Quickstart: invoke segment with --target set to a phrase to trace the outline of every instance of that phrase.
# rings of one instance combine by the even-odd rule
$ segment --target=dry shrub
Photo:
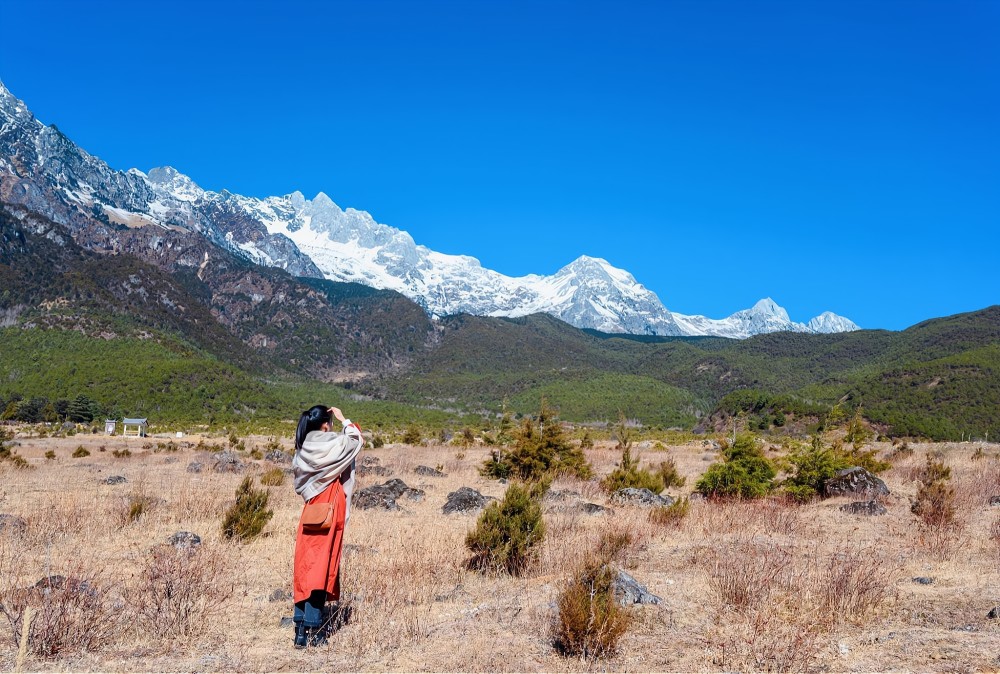
[[[130,605],[135,611],[139,625],[146,631],[160,637],[189,637],[202,633],[210,619],[222,613],[237,584],[226,549],[208,547],[204,544],[194,548],[163,545],[153,548],[134,586],[130,588]]]
[[[680,475],[674,458],[668,456],[664,461],[660,463],[657,473],[664,485],[664,489],[668,489],[673,486],[678,487],[683,487],[686,482],[686,478]]]
[[[85,448],[82,445],[77,447],[74,451],[72,455],[73,458],[81,458],[85,457],[90,456],[90,452]]]
[[[260,476],[260,484],[266,486],[283,486],[285,479],[285,473],[281,468],[273,467],[263,472]]]
[[[676,500],[668,506],[662,506],[651,509],[649,516],[650,521],[657,525],[678,528],[690,512],[690,503],[689,498],[685,497]]]
[[[802,510],[791,501],[781,498],[770,498],[761,500],[750,500],[708,501],[701,503],[697,511],[696,521],[705,535],[722,536],[733,534],[739,536],[760,534],[771,535],[778,534],[792,536],[798,533],[802,527]]]
[[[560,653],[570,656],[577,656],[585,660],[592,660],[614,653],[620,639],[627,630],[631,622],[631,617],[615,598],[614,585],[617,573],[611,562],[622,557],[634,542],[629,532],[604,531],[594,548],[560,594],[557,601],[557,610],[551,629],[552,641]]]
[[[116,522],[121,526],[125,526],[137,522],[154,509],[159,500],[145,492],[144,485],[139,484],[125,497],[121,500],[115,515]]]
[[[741,610],[750,608],[770,600],[788,572],[793,560],[790,550],[775,543],[757,543],[746,537],[722,548],[711,550],[702,562],[709,576],[709,585],[725,606]]]
[[[816,583],[821,613],[836,623],[846,620],[859,621],[883,605],[892,595],[899,569],[893,567],[887,559],[868,550],[861,549],[834,554],[820,571]]]
[[[16,647],[20,642],[25,625],[26,609],[31,608],[34,614],[28,629],[28,649],[35,656],[48,659],[67,656],[75,653],[96,651],[107,644],[119,633],[121,626],[121,606],[111,599],[109,589],[96,572],[77,566],[66,572],[70,575],[51,575],[26,588],[5,587],[0,598],[0,611],[8,620],[10,642]]]

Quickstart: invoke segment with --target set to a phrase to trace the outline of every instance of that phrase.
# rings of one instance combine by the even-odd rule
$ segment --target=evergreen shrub
[[[723,461],[713,464],[696,483],[696,490],[707,497],[718,498],[726,498],[735,497],[749,499],[763,498],[771,489],[775,473],[774,466],[764,455],[753,435],[749,433],[740,433],[732,445],[725,444],[722,449]]]
[[[254,489],[252,477],[247,476],[236,490],[236,501],[227,511],[222,525],[223,535],[228,539],[233,539],[243,542],[251,541],[259,535],[273,515],[273,510],[268,509],[269,494],[266,489]]]
[[[542,515],[541,500],[549,486],[548,480],[529,484],[511,483],[501,501],[490,503],[479,516],[476,527],[466,537],[465,546],[474,554],[468,562],[468,567],[481,572],[521,575],[535,558],[538,544],[544,539],[545,527]]]

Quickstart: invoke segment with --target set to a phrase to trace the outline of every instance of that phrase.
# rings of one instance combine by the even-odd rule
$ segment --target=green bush
[[[761,498],[770,491],[776,470],[758,446],[755,437],[748,433],[740,433],[732,445],[723,447],[722,452],[724,458],[722,462],[713,464],[696,483],[696,490],[707,497],[720,498],[736,497],[750,499]]]
[[[549,485],[548,480],[527,485],[511,484],[500,502],[491,502],[479,516],[476,528],[467,535],[465,545],[474,554],[468,562],[469,568],[482,572],[503,573],[518,575],[524,572],[534,559],[537,545],[544,539],[545,527],[542,517],[541,500]]]
[[[838,471],[855,464],[850,463],[843,454],[824,446],[820,436],[816,435],[808,447],[793,450],[787,458],[795,472],[783,482],[783,490],[798,502],[807,502],[821,495],[825,482],[834,476]]]
[[[75,458],[81,458],[89,456],[90,452],[85,448],[81,445],[73,452],[72,457]]]
[[[677,469],[676,463],[673,457],[669,457],[661,463],[657,471],[657,473],[663,484],[663,488],[667,489],[673,486],[678,487],[683,487],[686,482],[686,478],[680,475]]]
[[[615,469],[601,481],[602,488],[609,493],[625,488],[644,488],[656,493],[661,492],[664,488],[663,480],[660,476],[638,466],[638,461],[632,457],[630,448],[626,447],[623,452],[621,461]]]
[[[568,474],[585,480],[591,476],[592,470],[583,453],[578,447],[572,447],[553,411],[543,404],[537,419],[525,418],[514,438],[512,450],[495,449],[480,470],[482,475],[496,479],[513,477],[527,481],[540,480],[548,476]]]
[[[261,532],[273,515],[273,511],[267,508],[269,497],[267,489],[254,489],[252,477],[247,476],[236,490],[236,500],[226,513],[222,526],[223,534],[226,538],[246,542],[255,539]]]
[[[402,443],[410,445],[420,445],[422,438],[420,430],[417,426],[411,425],[405,431],[401,439]]]

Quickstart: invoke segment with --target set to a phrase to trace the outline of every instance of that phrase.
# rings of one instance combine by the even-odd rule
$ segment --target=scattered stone
[[[218,454],[215,459],[215,463],[213,467],[213,471],[219,473],[242,473],[245,469],[245,464],[235,452],[226,450]]]
[[[840,508],[841,511],[856,515],[869,516],[887,515],[887,510],[882,504],[874,500],[869,501],[858,501],[843,505]]]
[[[87,582],[78,578],[68,577],[56,574],[45,577],[37,581],[30,589],[47,594],[53,590],[61,590],[95,596],[97,593],[96,589]]]
[[[177,548],[188,549],[193,549],[201,545],[201,539],[198,535],[188,531],[179,531],[169,537],[168,544]]]
[[[547,492],[543,498],[544,501],[555,502],[563,502],[569,500],[576,499],[581,496],[578,492],[567,489],[562,490],[551,490]]]
[[[285,628],[290,627],[294,625],[294,621],[293,617],[289,616],[283,616],[279,622],[279,627]]]
[[[27,522],[24,518],[10,514],[0,514],[0,533],[23,534],[27,531]]]
[[[353,495],[352,504],[362,510],[379,507],[388,510],[399,510],[396,500],[404,496],[411,500],[421,501],[425,493],[421,490],[408,487],[402,480],[395,478],[380,485],[376,485],[360,490]]]
[[[268,602],[283,602],[290,601],[294,598],[292,592],[282,588],[275,588],[268,598]]]
[[[416,474],[424,476],[439,477],[444,477],[447,475],[438,469],[422,465],[418,465],[414,470]]]
[[[203,464],[199,462],[192,462],[187,466],[186,471],[189,473],[201,473],[203,468]]]
[[[838,471],[834,477],[827,480],[824,486],[824,490],[827,496],[865,495],[871,498],[879,496],[887,496],[891,493],[884,482],[862,467],[855,466]]]
[[[847,644],[841,641],[838,645],[838,652],[842,655],[847,655],[851,652]]]
[[[1000,619],[1000,605],[994,607],[988,612],[986,617],[989,619]]]
[[[632,505],[645,507],[664,506],[670,506],[675,500],[669,496],[664,497],[657,494],[646,488],[624,488],[616,491],[610,498],[611,501],[619,505]]]
[[[370,475],[383,476],[387,476],[391,474],[391,470],[386,467],[378,465],[361,465],[356,468],[357,475],[361,477]]]
[[[636,604],[660,604],[661,598],[650,593],[648,589],[631,576],[620,569],[614,582],[614,592],[617,600],[623,606],[628,606]]]
[[[360,461],[360,465],[368,467],[380,465],[380,459],[377,457],[369,454],[362,457]]]
[[[444,514],[461,513],[476,511],[480,510],[487,504],[489,500],[494,500],[495,497],[485,496],[478,491],[469,487],[461,487],[457,491],[449,493],[445,504],[442,509]]]
[[[281,450],[276,449],[268,452],[264,455],[264,459],[273,463],[280,464],[286,464],[291,463],[292,457],[287,453]]]
[[[614,510],[597,504],[586,502],[584,502],[579,505],[579,510],[588,515],[614,515]]]
[[[913,583],[924,585],[929,585],[934,583],[933,578],[927,577],[915,577],[911,579]]]
[[[165,457],[163,461],[164,464],[171,464],[176,463],[180,460],[176,457]]]
[[[108,485],[115,485],[127,483],[127,479],[121,475],[114,475],[106,478],[102,482]]]
[[[989,500],[989,505],[992,506],[1000,506],[1000,495],[993,495]]]

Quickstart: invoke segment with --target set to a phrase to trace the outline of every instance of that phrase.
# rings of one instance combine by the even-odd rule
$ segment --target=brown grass
[[[780,500],[716,503],[691,499],[687,516],[666,526],[650,521],[649,510],[610,505],[597,483],[621,459],[611,443],[599,442],[588,452],[597,480],[558,479],[551,489],[577,492],[580,499],[615,509],[613,515],[585,515],[574,500],[543,504],[547,533],[534,566],[521,578],[483,576],[466,570],[464,540],[476,516],[441,514],[446,495],[464,485],[501,498],[507,487],[477,475],[488,450],[474,444],[458,459],[455,446],[390,446],[368,451],[407,483],[427,492],[421,503],[401,499],[401,512],[353,511],[341,577],[350,619],[323,648],[294,651],[291,630],[277,624],[292,612],[290,601],[270,599],[290,589],[295,530],[302,503],[288,483],[270,488],[273,516],[260,538],[240,545],[222,539],[221,523],[243,475],[211,473],[211,445],[229,446],[227,437],[177,442],[177,451],[156,451],[157,442],[79,435],[72,438],[17,438],[31,471],[0,464],[0,513],[23,517],[27,530],[5,529],[0,541],[0,670],[15,668],[25,609],[37,610],[23,662],[24,670],[123,671],[202,670],[585,671],[596,665],[560,655],[549,636],[560,592],[603,540],[623,568],[663,599],[660,605],[627,608],[631,626],[597,667],[604,670],[679,671],[996,669],[1000,626],[984,617],[1000,599],[1000,510],[987,504],[1000,490],[1000,466],[995,445],[976,461],[972,444],[911,444],[913,456],[900,456],[883,476],[892,491],[885,516],[866,518],[840,513],[844,498],[797,506]],[[957,517],[963,525],[934,540],[909,509],[918,489],[917,476],[929,451],[939,451],[952,471]],[[667,448],[687,486],[670,493],[685,497],[712,455],[699,442]],[[78,578],[94,591],[43,595],[31,589],[41,578],[55,575]],[[153,506],[122,528],[120,514],[133,493],[150,498]],[[164,544],[178,530],[197,532],[204,542],[194,551],[176,550]],[[244,438],[242,457],[261,472],[272,465],[249,458],[268,438]],[[637,443],[636,454],[642,465],[659,464],[665,454]],[[447,478],[422,477],[412,472],[417,465],[444,466]],[[102,480],[118,473],[129,483],[109,486]],[[185,470],[193,460],[206,465],[202,474]],[[388,478],[374,476],[360,479],[360,488]],[[935,578],[932,585],[913,584],[915,575]],[[45,607],[64,606],[62,623]],[[79,445],[90,455],[69,459]]]

